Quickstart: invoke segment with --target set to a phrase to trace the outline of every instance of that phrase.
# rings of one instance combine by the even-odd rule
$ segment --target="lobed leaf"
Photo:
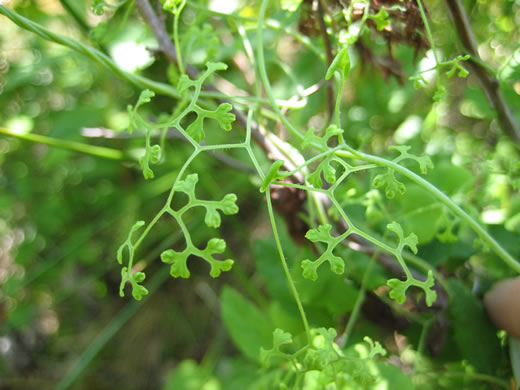
[[[160,257],[163,262],[167,264],[171,264],[170,275],[174,277],[188,278],[190,277],[190,273],[187,267],[187,260],[190,254],[187,248],[183,252],[179,252],[172,250],[174,249],[170,249],[163,252]]]
[[[205,137],[205,133],[203,129],[203,124],[205,116],[196,111],[197,115],[197,118],[187,127],[186,132],[197,142],[201,142]]]
[[[149,103],[151,100],[155,95],[156,94],[152,91],[148,89],[146,89],[141,92],[135,107],[134,111],[144,104]]]
[[[326,181],[330,184],[335,183],[336,179],[336,169],[330,163],[335,159],[333,155],[328,155],[324,160],[320,162],[320,163],[316,169],[313,173],[309,174],[307,179],[310,184],[315,188],[320,188],[324,185],[321,178],[322,174]]]
[[[196,200],[195,191],[195,187],[198,181],[198,174],[194,173],[196,174],[191,174],[187,176],[185,180],[181,180],[176,183],[174,187],[174,190],[186,193],[188,196],[190,201],[192,201]]]
[[[237,198],[235,194],[226,194],[222,200],[217,202],[213,201],[200,201],[200,205],[206,208],[205,222],[208,227],[212,227],[216,228],[220,226],[221,220],[218,210],[221,210],[224,214],[229,215],[237,213],[239,209],[236,203]]]
[[[154,174],[152,170],[149,166],[150,162],[151,163],[155,164],[160,161],[161,155],[161,149],[159,145],[155,145],[151,146],[147,143],[144,155],[139,159],[139,163],[143,172],[144,179],[150,179],[154,178]]]
[[[315,128],[309,128],[304,136],[301,147],[304,149],[314,144],[318,144],[322,149],[327,150],[328,148],[328,142],[332,137],[341,135],[343,132],[343,130],[335,125],[330,125],[323,136],[319,136],[314,134]]]
[[[406,238],[404,235],[401,225],[394,221],[386,226],[386,227],[397,235],[399,240],[397,250],[400,251],[405,247],[403,246],[408,246],[412,251],[415,255],[417,252],[417,246],[418,240],[417,236],[413,233],[409,234]]]
[[[269,366],[269,361],[273,356],[283,354],[280,350],[281,345],[291,344],[293,341],[291,334],[282,330],[283,329],[276,328],[273,332],[273,347],[267,350],[262,347],[260,350],[260,358],[262,363],[267,367]]]
[[[321,225],[316,229],[310,229],[306,234],[306,238],[313,242],[322,242],[327,243],[327,248],[316,261],[312,261],[308,259],[303,260],[301,264],[303,277],[310,280],[315,280],[318,278],[317,271],[320,265],[326,261],[328,262],[332,271],[337,274],[343,274],[345,265],[343,259],[333,254],[332,252],[335,247],[344,237],[332,237],[330,233],[331,225],[327,224],[325,225]]]
[[[375,21],[377,30],[382,31],[383,29],[391,24],[391,22],[389,18],[389,15],[385,7],[381,7],[378,13],[374,15],[370,15],[369,18]]]
[[[404,194],[406,190],[406,188],[404,184],[400,182],[395,178],[395,174],[393,169],[387,168],[386,173],[377,175],[374,179],[372,184],[376,188],[384,188],[386,197],[390,199],[394,198],[397,193]]]
[[[421,173],[426,174],[429,169],[433,169],[433,163],[429,156],[418,156],[408,153],[408,150],[412,148],[407,145],[394,145],[389,148],[400,152],[400,156],[393,161],[399,162],[405,159],[410,159],[415,160],[419,164]]]
[[[372,359],[377,355],[385,356],[387,352],[381,345],[378,341],[373,341],[370,337],[366,336],[362,339],[369,344],[369,349],[370,347],[368,359]]]
[[[235,121],[236,117],[234,114],[228,112],[232,110],[231,104],[227,103],[222,103],[212,115],[212,119],[213,118],[218,121],[219,125],[222,129],[226,131],[230,131],[232,127],[232,123]]]
[[[210,272],[210,276],[214,278],[218,277],[223,271],[229,271],[232,267],[234,261],[230,259],[227,259],[223,261],[217,260],[213,257],[214,254],[218,254],[223,253],[226,247],[226,244],[224,240],[216,238],[212,238],[208,243],[206,248],[200,252],[200,256],[206,260],[210,264],[211,268]]]
[[[414,278],[410,276],[408,276],[407,280],[403,281],[394,278],[387,281],[387,284],[390,288],[389,296],[396,301],[401,304],[405,302],[406,298],[406,293],[407,289],[411,286],[415,286],[420,288],[424,291],[425,295],[425,299],[427,306],[431,306],[435,301],[437,297],[437,294],[435,290],[433,290],[434,283],[433,274],[430,269],[426,281],[421,281]]]

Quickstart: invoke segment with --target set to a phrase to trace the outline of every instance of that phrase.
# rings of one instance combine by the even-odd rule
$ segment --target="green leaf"
[[[406,291],[409,286],[409,284],[405,281],[401,281],[397,279],[394,278],[387,281],[387,284],[390,289],[389,296],[393,299],[400,304],[404,303],[406,299]]]
[[[432,162],[429,156],[417,156],[407,152],[411,147],[407,145],[393,145],[388,149],[399,151],[401,155],[393,161],[395,162],[399,162],[405,159],[410,159],[414,160],[419,164],[421,173],[426,174],[428,170],[434,167]]]
[[[291,344],[293,341],[291,334],[282,330],[283,329],[276,328],[273,333],[273,346],[271,349],[267,350],[262,347],[260,351],[260,357],[262,364],[268,367],[269,361],[273,356],[281,354],[280,347],[286,344]]]
[[[312,261],[308,259],[306,259],[302,261],[301,266],[303,270],[302,273],[304,278],[315,281],[318,277],[317,272],[318,267],[322,264],[316,261]]]
[[[314,172],[309,175],[307,179],[310,184],[315,188],[322,188],[323,184],[321,177],[322,173],[325,179],[329,184],[333,184],[336,180],[336,172],[335,168],[330,163],[335,160],[334,155],[328,155],[324,160],[320,162],[320,163]]]
[[[196,199],[195,192],[195,188],[196,184],[198,181],[198,174],[191,174],[187,176],[185,180],[181,180],[176,183],[174,187],[174,190],[186,193],[188,195],[190,202],[195,200]]]
[[[265,192],[271,183],[272,182],[278,180],[282,180],[286,177],[288,176],[288,172],[280,172],[279,169],[283,166],[284,162],[285,161],[279,160],[278,160],[273,163],[264,179],[264,180],[260,189],[260,192]]]
[[[232,127],[232,124],[235,120],[236,116],[228,112],[232,110],[231,104],[227,103],[222,103],[212,115],[212,119],[213,118],[218,121],[219,125],[222,129],[226,131],[230,131]]]
[[[210,227],[216,228],[220,226],[221,220],[220,215],[216,209],[215,207],[206,207],[206,211],[205,220],[204,220],[207,226]]]
[[[502,353],[499,339],[496,335],[496,329],[491,323],[488,316],[485,311],[481,300],[474,296],[469,288],[464,286],[461,281],[454,279],[450,279],[450,299],[449,312],[451,319],[455,342],[462,355],[478,372],[486,374],[494,374],[502,362]]]
[[[323,136],[319,136],[314,134],[315,128],[309,128],[306,133],[303,140],[301,146],[303,150],[313,144],[318,144],[322,149],[327,150],[329,149],[328,142],[330,138],[341,135],[343,132],[343,130],[335,125],[330,125]]]
[[[132,283],[132,294],[135,300],[141,300],[143,296],[148,294],[149,292],[144,286]]]
[[[203,124],[205,116],[200,114],[201,113],[197,112],[197,118],[187,127],[186,132],[197,142],[201,142],[205,137],[205,133],[203,129]]]
[[[260,348],[265,345],[269,345],[272,341],[272,326],[266,314],[262,313],[257,307],[235,290],[225,285],[222,291],[220,302],[221,302],[221,314],[223,322],[230,335],[233,342],[242,353],[248,358],[256,362],[260,362]]]
[[[385,7],[381,7],[379,11],[376,15],[370,15],[369,18],[375,21],[377,30],[382,31],[383,29],[391,24],[388,13]]]
[[[325,79],[328,80],[331,78],[336,71],[342,71],[345,79],[346,80],[350,71],[350,59],[347,45],[339,51],[333,60],[326,73]]]
[[[406,188],[404,184],[400,182],[395,178],[395,174],[393,169],[387,167],[386,173],[377,175],[374,179],[372,184],[376,188],[384,188],[386,197],[390,199],[394,198],[396,194],[405,194]]]
[[[381,345],[378,341],[373,341],[370,337],[366,336],[362,339],[369,344],[369,349],[370,347],[368,359],[371,359],[378,355],[385,356],[387,352],[386,351]]]
[[[235,194],[231,193],[230,194],[226,194],[220,203],[220,207],[224,213],[224,214],[229,215],[236,214],[239,210],[238,206],[236,205],[237,197]]]
[[[150,146],[148,140],[147,142],[145,152],[145,154],[139,159],[139,163],[143,171],[143,175],[145,179],[150,179],[154,178],[154,174],[149,165],[151,163],[155,164],[160,161],[161,155],[161,149],[159,145]],[[149,131],[147,136],[149,138]]]
[[[331,242],[333,238],[330,233],[332,227],[329,223],[325,225],[321,225],[316,229],[310,229],[306,234],[306,238],[313,242],[323,242],[327,243]]]
[[[234,262],[232,259],[227,259],[223,261],[218,260],[213,257],[214,254],[219,254],[223,253],[226,247],[225,241],[221,239],[213,238],[208,243],[206,248],[201,251],[200,256],[204,259],[210,264],[211,268],[210,272],[210,276],[214,278],[220,276],[221,272],[228,271],[231,269]]]
[[[332,252],[336,245],[346,237],[346,234],[339,237],[332,237],[330,233],[331,225],[327,224],[325,225],[321,225],[316,229],[309,230],[306,234],[306,238],[313,242],[322,242],[327,243],[327,248],[320,256],[317,260],[313,261],[306,259],[302,261],[301,266],[303,270],[303,275],[305,279],[315,280],[318,278],[317,271],[320,265],[326,261],[329,262],[330,267],[333,272],[339,275],[343,274],[345,265],[343,259],[334,255]]]
[[[336,329],[331,328],[327,329],[322,327],[320,328],[311,330],[311,335],[313,336],[312,347],[307,352],[303,360],[304,365],[307,370],[311,370],[316,369],[321,370],[328,366],[333,361],[338,360],[338,357],[342,357],[342,353],[334,342],[337,335]]]
[[[187,267],[187,260],[190,254],[190,253],[187,249],[182,252],[177,252],[172,249],[170,249],[163,252],[160,257],[163,262],[167,264],[171,264],[170,273],[171,276],[177,278],[177,277],[186,278],[190,278],[190,273]]]
[[[155,95],[155,94],[153,91],[146,89],[141,92],[141,93],[135,106],[135,109],[133,110],[136,110],[141,106],[145,104],[150,102],[151,100]]]
[[[127,281],[130,282],[132,289],[132,294],[135,300],[141,300],[144,295],[148,294],[148,290],[143,286],[138,284],[145,280],[145,274],[142,272],[136,272],[131,275],[127,267],[123,267],[121,271],[121,276],[122,280],[120,286],[120,296],[123,297],[124,295],[124,288]]]
[[[222,200],[217,202],[213,201],[199,201],[201,206],[205,207],[206,209],[205,223],[210,227],[214,227],[215,228],[220,226],[221,220],[218,210],[221,210],[224,214],[228,215],[237,213],[239,209],[236,203],[237,198],[235,194],[227,194]]]
[[[387,284],[390,288],[389,296],[396,301],[401,304],[405,302],[406,298],[406,293],[407,289],[411,286],[415,286],[420,288],[424,291],[425,295],[425,299],[427,306],[431,306],[435,301],[437,297],[436,292],[432,288],[434,284],[433,274],[431,270],[428,272],[427,281],[420,281],[410,276],[405,281],[401,281],[397,279],[392,279],[388,280]]]
[[[408,246],[412,251],[415,255],[417,252],[417,247],[418,239],[416,235],[412,233],[405,238],[402,228],[400,224],[395,221],[387,225],[387,229],[395,233],[398,237],[399,242],[398,245],[398,251],[400,251],[405,247],[403,246]]]

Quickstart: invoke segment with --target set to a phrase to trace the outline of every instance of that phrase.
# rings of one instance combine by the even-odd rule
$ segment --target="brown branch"
[[[446,0],[447,4],[452,16],[462,42],[465,48],[474,59],[469,62],[473,72],[476,76],[485,92],[490,103],[496,110],[499,122],[506,133],[518,143],[520,143],[520,128],[518,124],[515,120],[512,112],[506,102],[503,94],[499,87],[499,82],[483,65],[478,52],[476,40],[471,27],[466,11],[460,0]]]

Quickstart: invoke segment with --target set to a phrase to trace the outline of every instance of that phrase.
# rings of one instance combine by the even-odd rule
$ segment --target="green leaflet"
[[[216,110],[208,110],[201,107],[197,101],[201,91],[203,82],[214,73],[219,70],[223,70],[227,69],[227,64],[208,62],[206,71],[200,75],[196,80],[192,80],[185,74],[180,77],[177,87],[180,94],[185,94],[190,88],[194,89],[190,105],[183,113],[183,117],[187,115],[191,112],[195,113],[197,117],[186,129],[187,134],[192,137],[195,142],[200,143],[205,137],[204,124],[204,120],[209,118],[215,120],[219,124],[220,128],[226,131],[230,131],[233,123],[235,119],[235,115],[231,113],[232,107],[229,103],[223,103],[218,106]]]
[[[264,193],[272,182],[278,180],[282,180],[289,175],[288,174],[287,172],[281,172],[280,169],[283,165],[285,163],[281,160],[276,160],[271,166],[267,174],[266,175],[264,180],[260,189],[260,192]]]
[[[161,158],[161,147],[158,145],[151,145],[151,134],[153,130],[162,128],[164,126],[151,123],[138,113],[138,109],[142,106],[150,102],[155,95],[153,91],[147,89],[142,91],[135,106],[133,108],[130,104],[127,109],[129,114],[130,124],[128,130],[130,134],[136,129],[142,128],[145,132],[145,151],[144,155],[140,157],[139,162],[145,179],[150,179],[154,178],[154,173],[150,167],[150,164],[157,164]]]
[[[395,176],[395,172],[393,168],[387,167],[385,173],[375,176],[372,183],[375,188],[384,188],[387,198],[392,199],[398,194],[404,194],[406,190],[405,185],[397,180]],[[408,151],[411,147],[406,145],[394,146],[396,145],[390,147],[391,150],[397,150],[401,155],[394,159],[393,162],[398,163],[406,159],[410,159],[416,161],[419,165],[421,173],[426,174],[428,170],[433,168],[433,164],[431,160],[428,156],[418,156],[408,153]]]
[[[189,278],[190,274],[187,265],[188,256],[193,255],[201,258],[210,264],[210,276],[217,277],[224,271],[230,271],[234,260],[228,259],[223,261],[215,259],[214,255],[224,253],[226,246],[225,240],[214,238],[209,241],[205,249],[200,249],[193,245],[192,241],[188,234],[186,238],[187,247],[181,252],[177,252],[172,249],[165,251],[161,254],[161,260],[167,264],[171,264],[170,274],[174,277]],[[227,194],[221,201],[211,201],[201,200],[196,197],[195,189],[198,181],[198,174],[192,174],[187,176],[185,180],[180,180],[174,185],[174,190],[185,193],[188,197],[188,203],[178,211],[170,209],[168,211],[177,221],[178,223],[182,221],[182,215],[189,210],[195,207],[202,207],[206,209],[206,213],[205,222],[207,226],[215,228],[220,226],[221,220],[219,211],[227,215],[235,214],[239,211],[236,202],[237,198],[235,194]]]
[[[314,188],[321,188],[323,184],[321,177],[322,175],[329,184],[335,183],[336,179],[336,169],[330,164],[338,159],[331,153],[328,153],[318,165],[316,169],[310,174],[308,176],[307,180]],[[323,136],[314,135],[314,128],[310,128],[305,135],[302,144],[302,149],[317,144],[321,149],[325,150],[329,149],[328,143],[330,139],[336,136],[339,141],[339,137],[343,132],[343,130],[334,125],[330,125]]]
[[[146,275],[142,272],[131,273],[135,254],[135,247],[132,238],[133,234],[142,227],[145,225],[144,221],[137,221],[131,229],[126,240],[119,248],[117,252],[117,259],[120,265],[123,263],[123,252],[126,247],[129,256],[128,267],[122,267],[121,273],[120,296],[124,297],[124,289],[126,282],[130,282],[134,299],[141,300],[143,295],[148,294],[148,290],[143,286],[139,284],[144,281]]]
[[[341,71],[345,80],[347,79],[350,71],[350,59],[348,51],[348,46],[344,46],[337,54],[328,69],[326,73],[325,79],[328,80],[332,78],[333,74],[337,71]]]
[[[317,260],[313,261],[306,259],[302,261],[301,266],[303,270],[303,275],[306,279],[315,280],[318,278],[317,271],[319,267],[326,261],[328,261],[333,272],[337,274],[343,274],[344,270],[344,260],[332,253],[333,249],[344,239],[350,234],[347,232],[340,236],[334,237],[330,235],[331,225],[326,225],[321,225],[316,229],[312,229],[307,232],[306,238],[313,242],[323,242],[327,244],[327,248],[320,256]]]
[[[431,306],[438,296],[432,288],[435,284],[432,271],[428,271],[427,279],[424,281],[416,280],[411,274],[402,256],[402,252],[407,245],[410,248],[414,254],[417,253],[417,236],[413,233],[405,237],[401,226],[397,222],[393,222],[386,227],[398,236],[398,244],[393,254],[405,272],[407,279],[403,281],[394,278],[387,281],[387,284],[390,288],[389,297],[402,304],[406,299],[406,291],[411,286],[415,286],[421,288],[425,294],[426,305]]]

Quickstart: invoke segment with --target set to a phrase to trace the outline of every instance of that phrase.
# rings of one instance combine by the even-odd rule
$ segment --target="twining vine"
[[[306,313],[287,263],[272,204],[271,190],[280,186],[306,191],[319,207],[308,212],[317,215],[305,237],[322,251],[314,258],[299,259],[303,278],[318,280],[320,267],[326,262],[334,274],[343,275],[346,261],[338,253],[338,247],[352,235],[360,236],[376,247],[392,255],[405,273],[404,281],[394,278],[387,281],[390,298],[400,303],[405,302],[407,290],[413,286],[423,290],[427,306],[431,306],[437,298],[433,269],[429,267],[425,281],[413,275],[404,259],[407,250],[417,253],[418,238],[413,232],[405,236],[402,225],[393,220],[387,224],[388,233],[395,238],[393,245],[356,225],[339,202],[337,195],[350,175],[371,170],[382,170],[373,179],[372,186],[383,191],[389,200],[407,191],[402,176],[430,193],[450,212],[473,229],[483,243],[515,271],[520,272],[520,264],[474,219],[444,193],[403,164],[411,161],[417,164],[422,175],[426,175],[433,165],[429,157],[409,154],[410,146],[394,146],[389,149],[399,154],[392,160],[364,153],[351,147],[344,139],[344,131],[341,127],[341,101],[342,91],[351,71],[350,54],[370,22],[379,31],[390,25],[391,19],[386,8],[382,7],[375,13],[371,13],[370,1],[352,1],[344,13],[344,23],[351,24],[354,18],[353,4],[362,4],[363,12],[356,29],[341,30],[334,42],[337,51],[323,78],[334,81],[337,92],[331,123],[322,131],[311,128],[301,131],[285,115],[271,87],[265,61],[264,48],[265,28],[282,29],[271,21],[266,21],[266,11],[272,0],[262,0],[256,23],[256,54],[241,23],[250,19],[235,15],[228,16],[235,19],[248,58],[255,67],[260,80],[255,80],[256,97],[248,110],[244,142],[206,145],[207,121],[213,121],[225,132],[231,131],[236,118],[233,106],[225,101],[212,108],[204,99],[222,95],[202,90],[214,74],[227,68],[223,63],[207,62],[205,71],[195,77],[189,77],[181,48],[179,30],[180,16],[186,6],[199,7],[184,0],[162,0],[164,9],[174,15],[173,39],[179,76],[175,87],[121,71],[108,56],[73,39],[56,34],[0,5],[0,12],[22,27],[50,41],[64,45],[87,56],[111,71],[143,89],[135,105],[127,107],[130,120],[128,131],[144,130],[144,153],[138,161],[145,179],[154,179],[153,166],[162,162],[165,154],[164,137],[167,131],[178,131],[192,147],[193,151],[183,164],[172,186],[165,203],[150,222],[137,221],[131,228],[126,239],[117,251],[117,261],[122,265],[120,295],[124,297],[125,285],[130,284],[133,297],[138,300],[148,293],[145,284],[146,273],[134,270],[137,250],[161,217],[168,215],[183,233],[185,247],[180,252],[169,248],[160,255],[162,262],[169,265],[171,277],[189,278],[188,258],[197,257],[208,263],[212,278],[232,269],[235,259],[221,259],[226,250],[226,242],[219,237],[211,238],[203,248],[195,243],[183,219],[184,214],[195,207],[205,209],[204,223],[211,228],[220,228],[222,217],[238,213],[237,196],[232,193],[225,194],[220,200],[199,198],[197,194],[198,173],[188,173],[191,163],[203,152],[219,150],[244,149],[261,182],[259,190],[264,194],[273,235],[284,274],[299,311],[305,332],[306,344],[294,353],[283,352],[285,347],[294,343],[293,335],[281,329],[274,330],[272,348],[260,351],[261,359],[267,367],[275,357],[287,360],[293,368],[288,375],[294,377],[295,387],[307,372],[318,369],[327,380],[334,381],[338,388],[350,378],[343,376],[342,364],[359,364],[358,374],[363,382],[371,380],[361,360],[346,356],[334,341],[337,336],[335,329],[311,328]],[[287,160],[276,160],[265,172],[254,152],[252,144],[254,131],[260,131],[254,120],[262,118],[263,103],[268,103],[270,114],[287,128],[300,148],[289,147],[273,134],[263,135],[282,148]],[[428,43],[434,55],[436,74],[434,100],[439,100],[445,92],[441,75],[466,77],[468,73],[463,63],[471,58],[466,54],[444,62],[439,60],[423,3],[417,0]],[[154,98],[156,92],[176,98],[179,102],[172,115],[155,123],[147,120],[139,111]],[[386,353],[379,343],[366,338],[367,350],[366,361]],[[301,4],[301,0],[281,0],[282,9],[294,13]],[[291,33],[323,60],[323,54],[304,37]],[[173,209],[174,196],[180,192],[187,196],[186,205]],[[410,77],[417,87],[423,87],[427,82],[422,75],[428,69]],[[339,224],[324,211],[324,200],[338,214]],[[102,13],[105,2],[95,1],[92,5],[97,13]],[[162,131],[160,144],[152,144],[152,133]],[[301,180],[287,180],[299,175]],[[264,89],[267,99],[259,95]]]

